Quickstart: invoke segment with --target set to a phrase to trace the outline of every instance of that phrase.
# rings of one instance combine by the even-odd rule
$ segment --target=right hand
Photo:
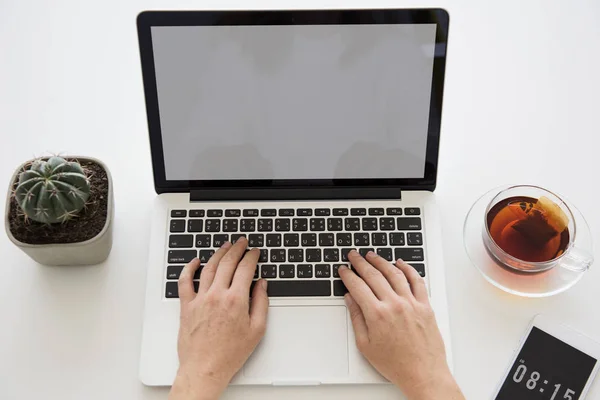
[[[347,256],[359,275],[344,266],[339,269],[340,276],[349,292],[344,296],[352,319],[358,349],[375,368],[386,378],[400,388],[410,400],[449,399],[464,399],[448,368],[444,344],[433,313],[424,281],[412,267],[400,260],[394,265],[370,251],[365,258],[352,250]]]

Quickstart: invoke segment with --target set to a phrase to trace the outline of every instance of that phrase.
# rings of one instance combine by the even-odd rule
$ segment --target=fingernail
[[[373,256],[376,254],[372,251],[368,251],[367,254],[367,256]]]
[[[268,285],[268,281],[264,279],[261,279],[261,285],[264,290],[266,290]]]
[[[341,265],[340,267],[339,265],[338,272],[342,270],[346,269],[348,268],[344,265]]]
[[[347,295],[344,295],[344,300],[346,304],[348,307],[352,306],[353,302],[353,301],[350,295],[349,294],[345,294]]]
[[[232,243],[231,245],[231,242],[227,241],[220,247],[224,248],[228,248],[231,247]]]

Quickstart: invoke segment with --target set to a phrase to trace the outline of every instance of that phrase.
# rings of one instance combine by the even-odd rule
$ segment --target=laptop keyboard
[[[198,290],[200,273],[204,265],[221,245],[227,241],[234,242],[241,237],[247,237],[250,248],[258,247],[261,253],[254,279],[269,279],[268,293],[269,297],[339,297],[348,292],[339,278],[338,270],[341,265],[349,266],[347,255],[354,248],[363,256],[372,250],[390,262],[401,258],[417,270],[422,277],[426,277],[425,258],[420,207],[391,208],[319,208],[211,209],[173,209],[170,213],[168,247],[165,280],[165,298],[178,298],[177,281],[184,265],[196,257],[200,258],[201,266],[194,276],[194,287]]]

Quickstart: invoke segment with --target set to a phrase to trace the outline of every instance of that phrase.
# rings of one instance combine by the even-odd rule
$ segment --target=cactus
[[[85,205],[90,193],[90,184],[80,164],[76,162],[69,162],[59,157],[52,157],[46,161],[42,160],[34,161],[27,170],[20,173],[15,194],[16,200],[18,204],[27,217],[35,221],[48,224],[65,222],[76,216]]]

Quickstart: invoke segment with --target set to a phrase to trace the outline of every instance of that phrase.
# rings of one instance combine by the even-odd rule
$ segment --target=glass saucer
[[[585,272],[574,271],[559,267],[555,267],[547,271],[538,273],[524,273],[509,269],[490,256],[483,242],[483,235],[486,207],[496,194],[512,185],[506,185],[492,190],[480,197],[473,205],[466,216],[463,233],[465,249],[472,263],[489,283],[507,292],[524,297],[547,297],[563,292],[577,283],[583,276]],[[588,224],[578,209],[570,202],[561,196],[562,200],[568,205],[574,215],[577,228],[575,245],[593,254],[591,233]]]

